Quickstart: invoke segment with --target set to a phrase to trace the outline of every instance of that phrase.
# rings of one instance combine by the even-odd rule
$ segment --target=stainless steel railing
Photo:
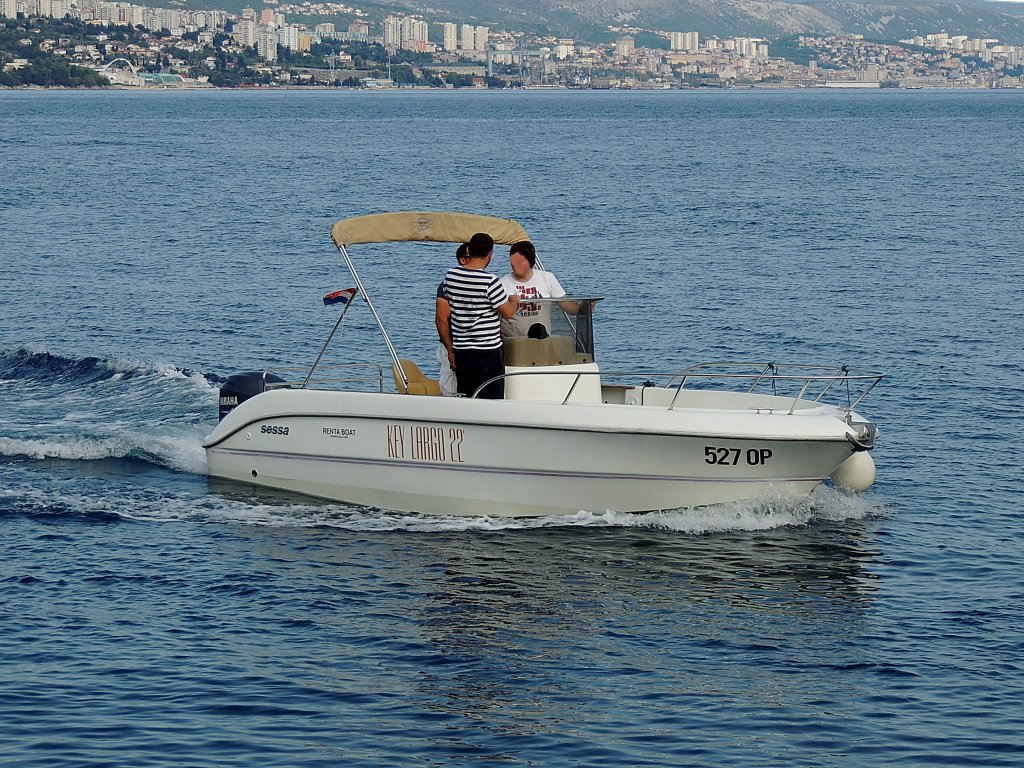
[[[614,379],[643,378],[643,386],[654,386],[654,380],[667,380],[664,389],[676,390],[666,409],[674,410],[680,396],[688,385],[696,382],[733,383],[746,389],[737,390],[749,394],[768,394],[756,391],[759,387],[770,386],[772,395],[793,399],[787,414],[792,415],[801,401],[822,402],[825,397],[837,384],[845,388],[846,403],[839,406],[846,410],[853,410],[887,374],[872,370],[818,365],[714,361],[689,366],[681,372],[621,371],[562,371],[554,370],[509,372],[486,381],[471,395],[476,398],[482,390],[495,381],[520,376],[573,376],[574,379],[561,404],[568,404],[584,376],[600,376],[603,383]],[[778,392],[783,387],[789,390],[789,394]],[[794,373],[780,373],[783,368]],[[791,391],[795,386],[797,392],[794,396]],[[808,395],[813,386],[814,395]]]
[[[378,392],[384,392],[384,368],[379,363],[369,362],[355,362],[343,364],[321,365],[316,367],[317,379],[310,378],[310,368],[295,366],[276,367],[267,372],[278,374],[287,380],[283,382],[266,382],[265,389],[297,388],[302,389],[338,389],[346,385],[361,383],[375,383]],[[360,375],[359,370],[367,371]]]

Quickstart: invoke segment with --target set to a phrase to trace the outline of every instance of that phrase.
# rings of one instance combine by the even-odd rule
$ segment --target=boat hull
[[[206,440],[209,475],[356,504],[439,515],[506,516],[546,516],[587,510],[637,512],[706,505],[759,497],[769,492],[808,493],[855,451],[846,436],[850,428],[826,405],[791,414],[775,411],[652,408],[639,406],[488,401],[368,393],[280,390],[257,395],[233,410]]]

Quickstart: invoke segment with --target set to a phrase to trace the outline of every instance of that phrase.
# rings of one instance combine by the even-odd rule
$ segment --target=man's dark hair
[[[467,256],[467,252],[469,248],[469,243],[463,243],[458,246],[456,253],[456,258],[461,261],[463,259]]]
[[[514,243],[510,248],[510,256],[515,253],[521,254],[528,262],[531,268],[535,267],[536,263],[536,253],[535,248],[531,241],[525,240]]]
[[[477,258],[486,256],[493,251],[494,242],[492,237],[488,234],[484,233],[475,233],[469,241],[469,254],[471,258]]]

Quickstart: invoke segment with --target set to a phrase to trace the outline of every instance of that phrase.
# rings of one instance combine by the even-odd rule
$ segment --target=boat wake
[[[200,443],[210,427],[211,417],[215,412],[218,378],[171,365],[92,357],[75,359],[22,348],[0,352],[0,456],[14,459],[88,461],[114,458],[135,460],[179,471],[206,474],[206,460]]]
[[[637,514],[612,511],[532,518],[505,518],[482,516],[431,516],[364,508],[329,502],[296,503],[289,495],[254,497],[246,490],[227,493],[218,489],[199,499],[164,499],[148,504],[133,503],[131,511],[121,513],[124,517],[139,521],[182,520],[275,527],[320,528],[359,532],[452,532],[524,530],[551,528],[626,528],[658,530],[696,535],[741,531],[763,531],[791,527],[802,527],[821,522],[834,522],[882,517],[888,513],[884,505],[865,497],[852,495],[829,487],[820,487],[809,497],[767,497],[735,503]]]
[[[297,500],[295,496],[267,491],[255,496],[247,488],[228,492],[221,488],[188,487],[175,490],[153,485],[109,485],[100,493],[68,484],[45,488],[0,489],[0,506],[32,516],[72,516],[76,518],[162,523],[181,522],[278,528],[311,528],[366,533],[408,532],[431,533],[519,531],[553,528],[616,528],[645,529],[697,536],[740,531],[750,532],[803,527],[821,523],[880,518],[890,514],[884,503],[823,486],[810,496],[798,499],[764,498],[699,508],[690,508],[638,514],[609,511],[537,518],[502,518],[483,516],[430,516],[357,507],[340,503]]]
[[[206,467],[205,455],[201,443],[204,430],[181,430],[181,434],[150,435],[130,432],[118,437],[97,438],[71,437],[47,440],[0,438],[0,457],[22,458],[38,460],[55,459],[73,461],[95,461],[105,459],[123,459],[136,460],[174,470],[205,475]]]
[[[91,356],[75,359],[52,354],[45,350],[37,351],[26,348],[21,348],[14,350],[0,350],[0,377],[6,384],[19,381],[54,382],[59,381],[69,385],[94,383],[146,377],[155,374],[169,378],[190,379],[203,381],[211,386],[223,382],[222,378],[175,367],[168,363],[146,363],[124,358],[102,358]]]

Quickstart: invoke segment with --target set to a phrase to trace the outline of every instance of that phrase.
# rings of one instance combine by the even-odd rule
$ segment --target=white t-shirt
[[[534,268],[532,277],[526,282],[517,280],[511,273],[501,278],[501,284],[510,295],[514,293],[521,297],[516,314],[510,319],[501,319],[501,337],[527,336],[530,326],[536,323],[543,323],[550,334],[551,328],[550,303],[533,303],[528,300],[533,297],[558,298],[565,296],[566,292],[552,273]]]

